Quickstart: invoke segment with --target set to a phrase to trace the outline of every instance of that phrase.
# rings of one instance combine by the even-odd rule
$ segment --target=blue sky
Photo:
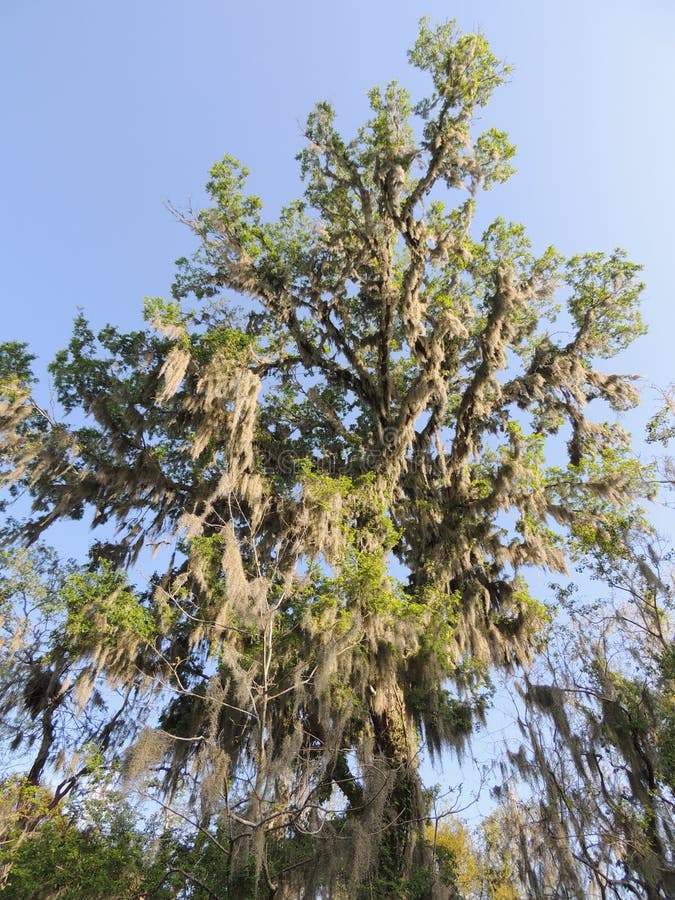
[[[414,39],[418,17],[456,18],[462,30],[483,29],[498,54],[514,66],[511,82],[499,91],[485,118],[508,130],[519,149],[514,180],[487,196],[486,212],[525,223],[536,246],[552,243],[565,253],[622,246],[644,266],[647,285],[645,312],[652,333],[627,354],[622,366],[661,386],[675,378],[671,364],[673,227],[670,220],[675,206],[675,7],[667,0],[540,3],[512,0],[311,2],[294,0],[281,4],[254,0],[246,5],[222,0],[120,0],[94,3],[83,0],[2,0],[0,7],[0,85],[4,137],[0,145],[0,259],[2,263],[2,339],[28,340],[45,363],[66,342],[75,310],[81,306],[96,324],[111,320],[130,327],[138,323],[143,296],[168,293],[175,259],[192,249],[191,237],[162,204],[199,204],[210,164],[227,152],[239,157],[251,170],[251,184],[272,212],[300,190],[294,154],[301,148],[304,117],[316,100],[331,99],[347,133],[366,116],[365,90],[392,77],[423,90],[422,77],[408,68],[404,52]]]

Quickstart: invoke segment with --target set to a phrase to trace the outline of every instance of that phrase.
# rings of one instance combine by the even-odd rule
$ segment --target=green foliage
[[[31,364],[37,358],[28,352],[26,343],[11,341],[0,344],[0,385],[6,385],[15,381],[24,384],[34,383],[36,380],[33,374]]]
[[[13,817],[4,819],[3,841],[0,845],[0,871],[6,873],[1,893],[8,898],[61,898],[75,900],[85,897],[100,900],[127,900],[132,897],[142,898],[148,892],[158,900],[176,895],[159,884],[162,875],[150,846],[151,836],[145,836],[135,828],[132,813],[118,797],[108,796],[103,803],[93,801],[77,812],[80,823],[77,827],[64,810],[52,806],[47,795],[32,786],[13,781],[3,784],[0,802],[5,812],[12,803],[17,804]]]
[[[61,593],[68,613],[65,628],[67,636],[79,653],[91,652],[99,646],[114,647],[127,635],[142,641],[150,641],[155,633],[152,616],[148,610],[142,606],[129,584],[125,573],[114,570],[109,560],[101,560],[97,570],[74,573],[67,577]]]
[[[508,162],[516,154],[516,148],[508,140],[506,132],[493,128],[479,136],[476,142],[476,158],[484,173],[484,188],[489,190],[494,184],[506,182],[516,171]]]
[[[647,429],[647,440],[653,443],[660,442],[663,446],[667,446],[669,442],[675,435],[675,391],[672,385],[663,395],[663,404],[656,414],[650,419]]]
[[[661,677],[660,689],[656,701],[656,713],[658,717],[657,739],[658,755],[658,765],[660,774],[671,790],[675,792],[675,645],[672,644],[664,650],[659,662]]]
[[[179,303],[175,301],[169,300],[159,297],[146,297],[144,301],[144,307],[143,309],[144,319],[154,325],[162,327],[173,326],[181,328],[186,324],[187,318],[183,312]]]
[[[487,104],[495,88],[502,84],[511,69],[501,64],[491,51],[485,37],[475,34],[459,35],[452,21],[433,28],[429,28],[429,19],[421,19],[419,35],[413,48],[409,53],[410,62],[417,68],[430,73],[438,96],[448,102],[450,107],[466,108],[483,107]],[[423,109],[427,115],[432,107],[431,102]]]
[[[224,237],[234,240],[254,259],[260,254],[259,246],[262,202],[259,197],[244,194],[244,190],[249,170],[233,157],[227,155],[212,167],[206,188],[218,211],[218,221],[223,224],[230,223],[224,230]],[[203,211],[200,215],[199,221],[205,231],[212,226],[211,211]]]
[[[644,286],[635,279],[641,267],[627,261],[625,252],[616,249],[608,258],[599,253],[576,256],[568,261],[566,279],[573,292],[568,304],[568,308],[583,340],[585,352],[604,357],[613,356],[646,331],[635,302]]]

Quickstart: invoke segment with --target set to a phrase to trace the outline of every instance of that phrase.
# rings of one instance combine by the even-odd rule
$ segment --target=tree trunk
[[[417,761],[416,745],[410,733],[411,725],[406,720],[402,699],[397,690],[383,711],[372,714],[375,743],[375,757],[385,765],[387,773],[391,778],[374,869],[374,879],[380,885],[404,885],[413,879],[420,884],[419,893],[413,894],[421,900],[431,900],[437,896],[433,890],[434,874],[433,855],[423,836],[428,811],[422,790]]]

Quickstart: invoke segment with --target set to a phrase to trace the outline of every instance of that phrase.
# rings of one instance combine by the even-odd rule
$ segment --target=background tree
[[[675,727],[673,652],[673,587],[671,562],[658,553],[655,544],[643,545],[640,553],[627,534],[625,543],[604,551],[598,560],[604,583],[613,591],[607,599],[581,603],[573,585],[559,595],[568,620],[559,624],[556,635],[538,665],[524,677],[520,721],[524,744],[510,756],[514,772],[529,785],[529,799],[519,803],[511,789],[502,794],[504,815],[501,840],[520,848],[518,869],[522,890],[532,897],[646,897],[655,900],[670,897],[675,889],[675,860],[673,856],[675,793],[673,758]]]
[[[435,868],[424,830],[429,807],[417,771],[422,742],[432,754],[463,745],[489,701],[489,668],[521,666],[542,645],[551,613],[530,594],[524,575],[532,567],[564,572],[568,538],[601,548],[619,536],[643,482],[622,428],[587,417],[589,403],[621,411],[637,401],[631,378],[598,369],[640,333],[638,269],[619,252],[562,259],[552,248],[535,255],[522,227],[498,219],[480,235],[472,225],[478,193],[509,177],[513,147],[497,128],[477,134],[477,115],[507,74],[482,37],[424,23],[409,59],[431,79],[431,94],[416,103],[395,83],[370,92],[372,117],[349,142],[338,135],[331,106],[321,102],[309,116],[300,164],[306,191],[273,221],[264,218],[260,199],[245,193],[246,170],[229,156],[213,167],[208,187],[212,206],[184,217],[201,241],[194,257],[180,260],[173,299],[146,302],[147,329],[125,334],[110,325],[95,335],[82,316],[50,369],[64,420],[45,414],[30,397],[30,374],[24,348],[6,347],[2,417],[6,478],[33,496],[33,513],[14,536],[33,540],[56,521],[92,514],[92,526],[115,525],[90,546],[90,566],[71,577],[66,631],[75,636],[80,704],[89,708],[99,678],[135,699],[118,717],[104,750],[124,758],[130,780],[154,773],[145,793],[188,806],[202,828],[219,821],[229,873],[252,863],[259,893],[365,891],[368,896],[428,896]],[[160,551],[161,567],[141,584],[136,567],[146,564],[148,547]],[[128,754],[130,730],[147,721]]]
[[[670,897],[675,889],[675,860],[673,854],[675,795],[674,771],[675,721],[672,551],[649,530],[644,520],[629,518],[620,539],[601,545],[581,539],[577,544],[577,560],[584,560],[600,595],[593,600],[581,601],[578,587],[572,583],[558,593],[562,615],[547,651],[523,680],[520,726],[524,741],[517,753],[511,753],[512,786],[502,794],[500,842],[518,849],[520,889],[535,897]],[[648,424],[648,441],[667,445],[673,434],[672,389],[663,394],[663,406]],[[644,474],[672,486],[672,462],[667,456]],[[519,801],[512,788],[522,778],[528,783],[530,799]]]
[[[155,837],[149,827],[145,834],[122,798],[113,792],[99,799],[73,805],[68,812],[54,806],[51,792],[30,785],[20,779],[10,779],[0,787],[0,808],[2,815],[0,846],[0,889],[8,899],[29,897],[41,900],[77,900],[82,897],[104,900],[142,900],[145,896],[162,900],[177,896],[174,887],[182,885],[185,879],[177,881],[167,851],[157,852],[153,845]]]

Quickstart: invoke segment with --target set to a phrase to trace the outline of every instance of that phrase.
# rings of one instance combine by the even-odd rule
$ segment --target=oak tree
[[[530,660],[545,638],[552,614],[528,589],[529,570],[566,571],[570,540],[601,547],[618,536],[643,483],[625,431],[604,418],[637,402],[633,378],[604,370],[606,363],[640,333],[638,268],[619,251],[564,258],[551,248],[534,251],[523,227],[498,219],[481,231],[473,222],[480,193],[509,178],[514,150],[503,130],[479,128],[481,112],[508,73],[481,36],[423,22],[409,58],[429,79],[429,94],[418,101],[396,83],[370,91],[371,118],[352,136],[341,137],[331,105],[320,102],[308,117],[299,163],[305,191],[271,220],[246,188],[247,169],[228,156],[211,169],[208,207],[182,216],[200,241],[195,254],[179,261],[172,298],[146,301],[147,327],[125,334],[110,324],[95,334],[83,315],[50,369],[60,412],[48,414],[31,395],[30,360],[24,347],[7,346],[1,361],[3,479],[32,497],[32,510],[14,536],[34,541],[60,519],[85,519],[91,526],[88,565],[70,574],[60,593],[69,665],[59,669],[48,654],[31,660],[31,683],[49,684],[50,698],[29,697],[38,711],[75,688],[81,707],[107,705],[120,691],[127,699],[102,748],[147,795],[185,811],[205,830],[216,822],[229,873],[250,866],[259,896],[341,895],[430,896],[437,876],[426,828],[429,805],[418,773],[421,747],[433,755],[462,747],[489,703],[491,667],[513,670]],[[146,575],[150,550],[159,551],[153,575]],[[69,765],[45,747],[52,768]]]

